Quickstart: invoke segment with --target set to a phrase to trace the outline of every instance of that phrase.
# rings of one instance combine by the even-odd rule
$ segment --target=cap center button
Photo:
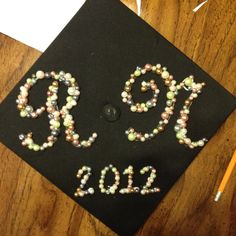
[[[109,122],[113,122],[119,119],[120,115],[120,113],[121,113],[119,108],[117,106],[110,104],[106,104],[103,108],[103,115],[104,119],[105,119]]]

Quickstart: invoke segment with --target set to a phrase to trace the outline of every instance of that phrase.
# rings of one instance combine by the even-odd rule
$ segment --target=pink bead
[[[58,111],[56,111],[52,114],[56,117],[59,117],[60,116],[60,112]]]
[[[28,99],[26,98],[22,98],[20,101],[21,103],[26,104],[28,101]]]
[[[185,114],[184,113],[181,117],[181,118],[183,121],[187,121],[188,120],[188,116]]]
[[[23,98],[27,97],[28,96],[28,92],[27,91],[23,91],[21,94]]]
[[[31,113],[32,118],[36,118],[37,116],[38,115],[34,112]]]
[[[164,119],[168,119],[169,116],[168,113],[164,112],[161,114],[161,117],[164,121]]]
[[[187,99],[185,102],[185,105],[189,105],[190,103],[189,99],[188,101]]]
[[[51,107],[47,107],[47,112],[51,113],[53,110],[53,108]]]
[[[145,68],[147,71],[151,71],[152,67],[152,65],[151,64],[147,64],[146,63]]]
[[[152,100],[153,103],[156,103],[157,101],[156,97],[155,99],[154,97]]]
[[[54,139],[54,137],[52,136],[48,136],[47,140],[48,138],[48,141],[53,141]]]
[[[189,138],[185,138],[187,139],[184,139],[184,141],[187,145],[191,144],[191,140]]]
[[[183,124],[185,122],[181,119],[178,119],[177,122],[179,124]]]
[[[73,145],[77,146],[79,143],[77,140],[73,140]]]
[[[154,90],[158,89],[157,88],[157,87],[154,83],[152,86],[151,84],[151,89]]]

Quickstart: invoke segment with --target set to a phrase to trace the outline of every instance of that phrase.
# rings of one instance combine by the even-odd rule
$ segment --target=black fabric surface
[[[219,127],[236,106],[236,99],[206,73],[158,33],[117,0],[88,0],[85,4],[9,95],[1,104],[0,113],[0,137],[2,142],[74,200],[120,235],[129,235],[134,233],[145,221],[150,214],[193,160],[201,148],[191,150],[178,143],[173,130],[177,117],[184,101],[189,95],[186,91],[181,91],[177,97],[177,101],[174,113],[165,131],[152,140],[144,143],[138,142],[129,142],[124,132],[131,126],[142,131],[150,130],[160,119],[160,114],[164,110],[166,99],[166,88],[160,78],[149,73],[135,83],[133,92],[135,100],[143,101],[152,96],[151,92],[147,94],[140,94],[140,84],[143,79],[155,79],[161,91],[157,106],[144,114],[131,113],[127,104],[122,103],[120,94],[126,81],[137,66],[143,66],[148,62],[153,64],[162,63],[179,83],[187,76],[193,74],[198,82],[207,82],[200,97],[192,104],[188,129],[188,134],[194,141],[203,137],[210,139]],[[32,130],[36,142],[41,143],[45,140],[49,133],[47,114],[43,114],[40,118],[34,119],[21,118],[15,104],[20,85],[23,85],[28,77],[37,70],[50,71],[58,71],[63,70],[72,74],[77,80],[81,89],[81,96],[78,104],[72,111],[76,124],[76,128],[82,139],[87,138],[94,130],[99,134],[98,138],[91,148],[85,149],[77,149],[65,141],[64,128],[55,146],[42,152],[33,152],[21,146],[18,135]],[[138,171],[145,165],[153,165],[157,170],[157,178],[154,185],[161,188],[161,192],[144,196],[137,194],[122,195],[117,192],[114,196],[100,193],[98,186],[101,170],[110,163],[117,167],[121,174],[120,188],[127,186],[127,175],[123,176],[122,172],[129,165],[133,165],[135,170],[134,185],[144,185],[147,175],[141,176]],[[76,199],[73,195],[80,182],[75,177],[78,169],[84,165],[91,166],[93,174],[85,187],[94,187],[96,191],[94,195]],[[37,83],[30,92],[29,103],[37,107],[45,104],[47,87],[52,82],[44,80]],[[108,122],[103,116],[103,108],[108,102],[119,108],[121,112],[119,119],[114,122]],[[65,102],[66,87],[61,84],[59,95],[60,108]],[[112,181],[107,175],[107,183]]]

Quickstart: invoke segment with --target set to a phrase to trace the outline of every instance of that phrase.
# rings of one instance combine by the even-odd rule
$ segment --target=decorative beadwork
[[[156,169],[151,166],[145,166],[147,167],[143,167],[140,171],[140,175],[141,173],[142,175],[149,171],[151,171],[150,175],[147,180],[146,184],[145,184],[140,192],[143,196],[144,195],[152,193],[160,192],[160,188],[155,187],[151,189],[150,188],[156,177]]]
[[[93,133],[91,137],[87,140],[80,141],[79,134],[75,132],[75,123],[72,116],[69,111],[75,106],[76,106],[79,98],[80,93],[78,85],[75,79],[70,73],[66,73],[62,71],[58,73],[56,73],[53,71],[49,73],[48,72],[44,73],[43,71],[37,71],[35,75],[34,73],[30,79],[29,77],[24,85],[20,87],[20,93],[16,101],[21,117],[36,118],[42,114],[46,110],[48,113],[49,122],[50,126],[50,134],[47,139],[47,142],[45,142],[41,145],[35,143],[32,136],[32,133],[24,134],[19,135],[19,139],[22,141],[22,145],[27,147],[32,150],[36,151],[43,150],[49,147],[52,147],[56,141],[58,136],[59,136],[61,124],[60,119],[61,117],[63,120],[63,124],[65,127],[66,140],[74,145],[74,146],[79,148],[84,147],[89,147],[95,140],[98,134]],[[29,91],[38,81],[44,79],[52,79],[54,80],[51,85],[48,89],[47,94],[47,98],[46,107],[42,106],[36,110],[32,106],[28,105],[28,99]],[[61,82],[68,87],[67,91],[68,95],[66,99],[66,103],[60,111],[57,104],[59,83]]]
[[[143,175],[148,172],[150,172],[150,174],[147,178],[147,180],[144,186],[140,187],[133,187],[133,177],[134,173],[133,166],[130,165],[124,170],[123,175],[128,175],[128,186],[125,188],[121,188],[118,192],[120,194],[140,193],[142,195],[146,195],[160,192],[160,188],[154,187],[155,188],[150,188],[154,181],[156,177],[156,170],[155,168],[151,166],[147,166],[143,167],[140,171],[140,174]],[[110,164],[109,166],[105,166],[101,171],[101,175],[99,181],[99,186],[100,192],[109,195],[114,195],[117,191],[120,184],[120,174],[117,168]],[[96,192],[95,191],[93,187],[90,187],[86,190],[83,189],[92,174],[92,168],[88,166],[84,166],[78,170],[76,177],[81,180],[80,181],[80,185],[76,190],[74,194],[75,197],[83,197],[87,195],[92,195]],[[114,182],[112,186],[109,186],[105,187],[105,181],[106,175],[110,170],[114,175]],[[82,175],[84,177],[81,179]],[[86,174],[83,173],[86,172]]]
[[[115,194],[116,191],[119,185],[120,181],[120,174],[116,167],[114,167],[111,163],[110,165],[105,167],[101,172],[101,176],[99,182],[99,186],[101,193],[110,194]],[[106,173],[110,170],[114,173],[115,177],[115,182],[112,186],[108,186],[106,189],[104,185]]]
[[[202,89],[205,85],[205,83],[196,83],[194,82],[194,78],[191,74],[191,76],[187,77],[184,81],[179,84],[180,88],[183,88],[191,92],[190,96],[185,100],[183,108],[180,110],[180,114],[179,118],[178,118],[175,126],[174,129],[176,133],[176,137],[179,141],[180,144],[183,144],[187,146],[192,149],[196,147],[200,147],[204,146],[208,139],[204,138],[203,138],[197,141],[191,141],[191,139],[187,137],[187,122],[189,118],[190,110],[190,106],[192,105],[194,98],[195,100],[202,91]]]
[[[204,86],[205,86],[205,83],[194,83],[194,77],[191,75],[178,85],[174,79],[172,75],[168,72],[166,67],[163,67],[159,64],[152,66],[151,64],[147,64],[142,68],[137,67],[134,73],[130,75],[130,79],[126,81],[125,90],[121,93],[122,101],[128,104],[132,112],[147,112],[149,108],[155,107],[159,91],[154,81],[147,82],[143,81],[142,84],[141,90],[145,91],[151,87],[154,91],[155,99],[146,103],[141,103],[134,104],[131,93],[131,86],[136,80],[141,75],[151,71],[155,74],[160,75],[164,82],[167,88],[166,96],[167,100],[165,109],[161,114],[161,119],[154,128],[151,132],[142,133],[137,131],[131,127],[127,130],[125,132],[129,141],[139,141],[144,142],[153,138],[158,134],[164,131],[173,113],[176,102],[176,97],[180,90],[184,89],[191,92],[190,96],[185,102],[184,108],[180,111],[180,116],[175,127],[176,136],[179,141],[179,143],[184,144],[190,148],[201,147],[207,142],[206,138],[194,142],[189,138],[185,135],[187,134],[186,123],[188,119],[189,109],[194,99],[196,99]]]
[[[124,170],[123,175],[128,175],[128,186],[125,188],[120,189],[120,191],[118,191],[122,194],[136,193],[139,192],[139,187],[133,187],[133,174],[134,176],[133,166],[129,165],[131,166],[128,166],[128,168]]]
[[[167,92],[166,94],[167,100],[165,109],[162,113],[161,116],[162,120],[160,120],[154,129],[149,133],[142,133],[134,130],[134,128],[130,128],[125,132],[127,136],[129,141],[139,141],[143,142],[150,139],[154,138],[157,134],[163,131],[165,127],[169,122],[170,117],[173,115],[173,112],[176,100],[175,96],[179,93],[176,87],[176,81],[174,80],[172,75],[168,72],[166,67],[163,67],[159,64],[153,66],[150,64],[146,64],[144,68],[142,68],[142,69],[138,67],[132,75],[131,73],[130,79],[126,83],[127,90],[131,91],[130,86],[129,84],[133,84],[140,75],[151,71],[155,74],[160,75],[163,80],[167,88]],[[138,111],[138,108],[141,108],[133,104],[132,99],[132,95],[128,94],[123,101],[124,103],[127,99],[127,103],[130,105],[132,110]],[[152,85],[150,84],[151,87],[153,85],[155,89],[156,93],[155,92],[156,99],[159,93],[159,91],[154,81],[152,81]],[[154,100],[150,106],[151,107],[157,106],[156,105],[156,100]],[[148,101],[145,106],[142,111],[144,111],[144,108],[149,108],[149,105],[146,105],[151,101]],[[136,106],[136,110],[131,107],[135,106]],[[146,81],[145,83],[141,84],[145,85]],[[124,95],[124,92],[121,93]]]
[[[86,184],[88,180],[91,175],[91,168],[87,166],[83,166],[82,168],[78,170],[78,171],[76,176],[79,180],[85,171],[88,173],[86,175],[85,173],[82,179],[81,178],[81,183],[79,189],[78,187],[74,195],[76,197],[84,197],[85,195],[89,195],[90,193],[90,195],[94,194],[94,188],[91,187],[86,190],[83,190],[83,189]]]
[[[133,112],[137,112],[139,113],[146,112],[150,109],[156,106],[156,104],[159,92],[160,92],[154,80],[150,80],[149,82],[142,81],[141,86],[141,92],[145,92],[150,89],[151,89],[153,93],[153,97],[149,100],[145,102],[141,103],[135,103],[133,100],[131,92],[132,90],[132,85],[135,83],[136,79],[142,75],[152,71],[152,67],[149,63],[143,68],[141,68],[137,67],[137,68],[133,74],[131,74],[130,79],[127,81],[125,83],[124,91],[121,93],[122,101],[130,106],[130,110]]]

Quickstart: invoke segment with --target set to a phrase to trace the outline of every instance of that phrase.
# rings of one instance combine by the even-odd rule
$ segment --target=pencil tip
[[[215,202],[218,202],[222,194],[222,192],[218,191],[214,199]]]

